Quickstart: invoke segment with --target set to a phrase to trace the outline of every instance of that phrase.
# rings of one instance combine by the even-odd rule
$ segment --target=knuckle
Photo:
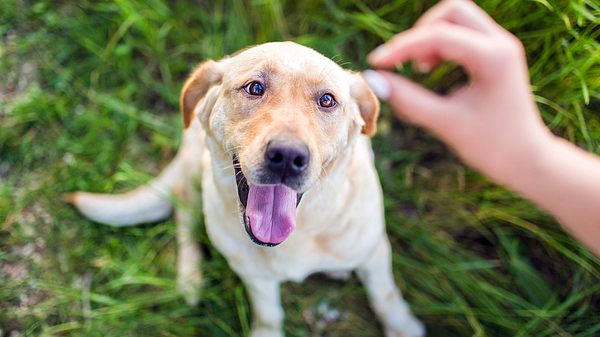
[[[521,42],[514,36],[511,35],[497,39],[493,45],[493,47],[488,49],[487,56],[495,66],[502,66],[513,63],[524,58],[525,53],[524,48]]]
[[[436,22],[429,28],[428,29],[430,35],[435,39],[445,35],[450,27],[450,24],[449,24],[445,22]]]
[[[509,33],[508,36],[509,42],[510,40],[509,44],[511,44],[514,52],[518,54],[523,54],[525,51],[523,44],[520,39],[516,36]]]
[[[459,14],[468,10],[475,5],[472,1],[458,0],[447,0],[446,4],[445,13],[451,17]]]
[[[447,0],[446,3],[446,11],[449,13],[454,13],[463,9],[468,5],[469,1],[459,0]]]
[[[507,31],[499,36],[499,45],[501,45],[503,50],[507,53],[516,54],[522,51],[523,47],[522,43],[519,38]]]

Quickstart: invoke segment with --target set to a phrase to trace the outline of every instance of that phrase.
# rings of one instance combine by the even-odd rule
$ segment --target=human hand
[[[389,41],[369,54],[368,61],[375,68],[389,69],[411,59],[418,70],[427,71],[437,65],[443,60],[448,60],[463,66],[470,78],[469,84],[445,96],[438,95],[402,77],[387,71],[366,71],[362,74],[377,95],[388,102],[398,116],[431,131],[456,151],[468,164],[505,184],[510,176],[521,164],[532,160],[545,150],[553,137],[541,120],[530,89],[526,59],[523,46],[517,38],[499,25],[480,8],[469,0],[446,0],[433,7],[418,20],[414,27],[396,35]]]

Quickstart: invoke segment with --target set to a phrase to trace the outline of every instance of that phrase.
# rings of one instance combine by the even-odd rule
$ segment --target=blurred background
[[[0,13],[0,336],[247,336],[251,317],[243,285],[207,240],[202,221],[198,219],[199,237],[205,249],[204,273],[206,281],[198,307],[188,307],[175,290],[176,239],[174,221],[117,229],[89,222],[61,200],[63,193],[78,190],[102,192],[124,191],[147,181],[175,155],[182,130],[177,97],[187,73],[201,60],[219,58],[249,45],[276,40],[291,40],[314,48],[346,68],[364,70],[366,53],[395,33],[407,28],[436,1],[407,0],[385,1],[296,1],[274,0],[238,1],[43,1],[1,0]],[[379,173],[384,187],[388,230],[393,245],[396,280],[417,315],[425,322],[430,336],[596,336],[600,335],[600,261],[565,233],[555,221],[527,202],[465,167],[451,152],[425,132],[395,120],[384,105],[379,132],[373,140]],[[600,3],[596,0],[488,0],[476,2],[522,40],[527,50],[533,88],[542,116],[553,132],[592,152],[600,153]],[[283,289],[286,336],[379,336],[383,335],[357,279],[342,284],[317,275],[300,284],[287,283]],[[464,79],[461,72],[449,64],[428,75],[415,75],[409,66],[399,72],[442,92]]]

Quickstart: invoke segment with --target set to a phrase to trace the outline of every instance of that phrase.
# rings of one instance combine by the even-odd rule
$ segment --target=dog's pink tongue
[[[251,230],[256,239],[264,243],[278,244],[284,241],[291,233],[295,226],[296,209],[297,193],[292,189],[284,185],[255,186],[249,184],[249,192],[247,201],[246,212],[247,219]]]

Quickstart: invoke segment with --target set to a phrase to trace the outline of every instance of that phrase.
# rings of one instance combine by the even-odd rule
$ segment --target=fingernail
[[[381,45],[376,48],[368,55],[368,59],[370,63],[377,63],[382,59],[388,56],[389,54],[389,50],[386,45]]]
[[[366,70],[362,72],[362,76],[376,96],[383,100],[387,100],[389,98],[391,90],[390,85],[387,79],[377,72],[373,70]]]

